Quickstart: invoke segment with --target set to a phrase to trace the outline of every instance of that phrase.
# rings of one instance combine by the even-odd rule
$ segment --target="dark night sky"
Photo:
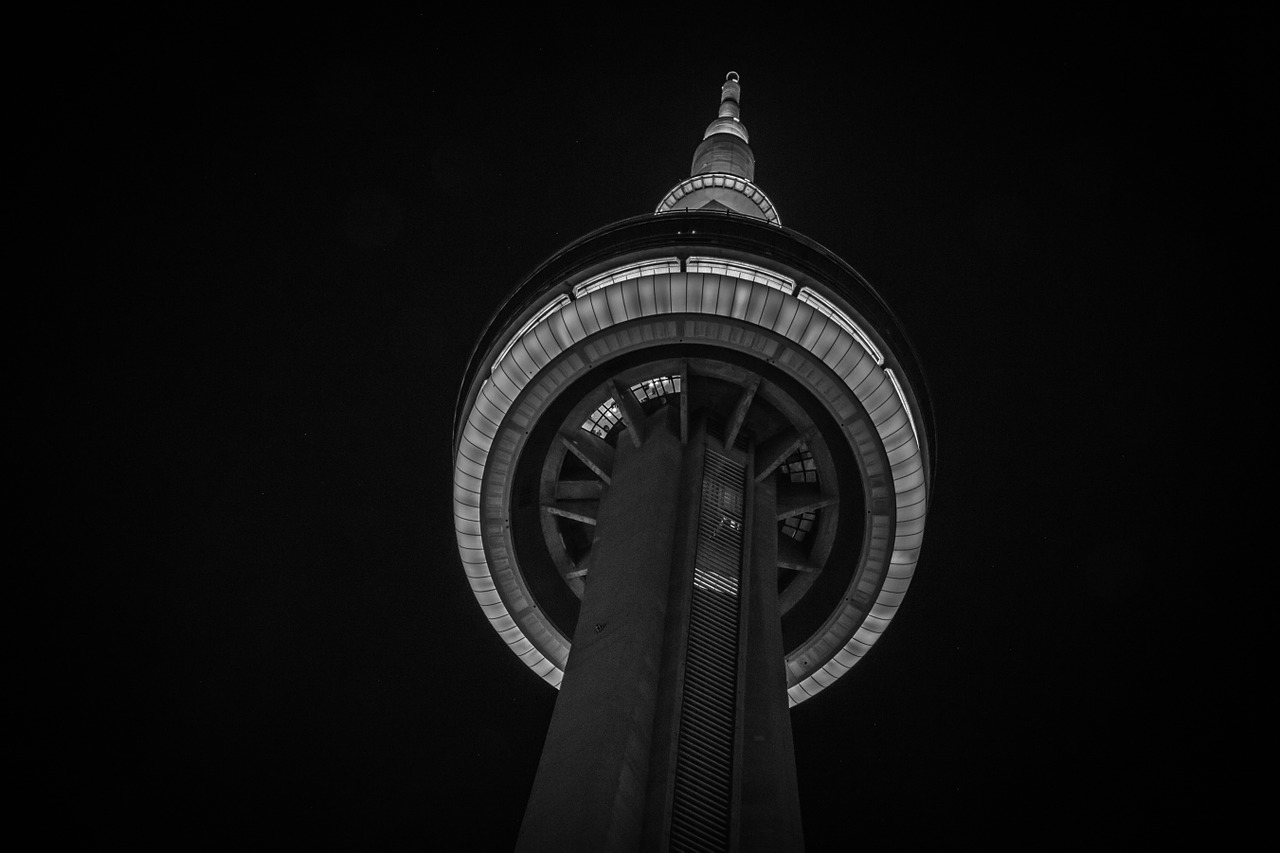
[[[717,38],[714,27],[600,28],[584,48],[568,35],[441,24],[428,17],[277,23],[184,19],[85,22],[49,49],[67,81],[36,92],[37,118],[24,138],[44,296],[32,321],[34,410],[54,414],[24,459],[52,489],[57,530],[41,547],[55,557],[24,727],[34,805],[55,808],[54,833],[162,840],[353,839],[375,846],[460,831],[472,850],[511,848],[556,695],[507,652],[470,596],[450,528],[450,417],[471,345],[501,297],[541,260],[589,229],[650,210],[686,172],[727,70],[740,72],[758,179],[789,225],[843,256],[887,297],[914,338],[932,387],[939,441],[936,486],[920,569],[900,614],[869,658],[793,716],[806,828],[811,850],[846,849],[857,839],[982,839],[995,844],[1145,833],[1162,823],[1207,832],[1218,818],[1197,803],[1218,791],[1234,752],[1220,714],[1247,637],[1222,653],[1215,569],[1237,524],[1226,479],[1241,462],[1222,423],[1231,393],[1223,377],[1253,362],[1237,346],[1251,246],[1275,233],[1275,31],[1271,19],[1201,11],[933,21],[926,29],[857,19],[826,36],[752,20]],[[1199,539],[1214,539],[1214,562],[1192,558]]]

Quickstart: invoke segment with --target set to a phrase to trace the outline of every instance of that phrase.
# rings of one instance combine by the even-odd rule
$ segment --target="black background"
[[[880,841],[982,840],[996,844],[1145,836],[1159,826],[1213,838],[1249,806],[1230,791],[1251,705],[1230,700],[1251,660],[1252,637],[1230,618],[1252,585],[1238,544],[1261,519],[1230,478],[1255,470],[1257,437],[1237,381],[1258,367],[1244,346],[1250,291],[1270,278],[1246,262],[1275,230],[1275,31],[1271,18],[1184,6],[1154,14],[1123,8],[1051,14],[779,21],[726,11],[650,23],[432,17],[273,20],[183,17],[50,21],[30,37],[39,58],[19,78],[18,241],[32,306],[22,311],[17,383],[32,402],[15,413],[32,435],[14,456],[39,495],[18,516],[39,588],[36,626],[20,645],[22,786],[54,837],[225,843],[345,839],[372,847],[456,837],[471,850],[511,848],[556,696],[490,630],[463,577],[451,530],[451,416],[470,347],[501,297],[546,256],[590,229],[650,210],[687,171],[727,70],[739,71],[759,183],[791,226],[846,258],[888,299],[915,340],[934,395],[938,436],[936,485],[920,568],[899,616],[864,663],[793,716],[805,826],[812,851]]]

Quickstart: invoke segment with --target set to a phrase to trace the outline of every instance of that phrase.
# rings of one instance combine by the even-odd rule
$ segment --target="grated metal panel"
[[[695,555],[694,576],[670,833],[671,851],[726,851],[729,845],[735,728],[739,618],[739,591],[743,544],[745,465],[707,447]]]

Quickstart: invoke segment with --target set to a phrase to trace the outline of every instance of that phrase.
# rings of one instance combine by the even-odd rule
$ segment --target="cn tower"
[[[849,672],[888,627],[908,590],[920,556],[931,485],[932,415],[921,369],[903,329],[884,300],[841,258],[786,226],[755,178],[755,160],[741,115],[739,76],[731,72],[721,88],[719,108],[694,153],[692,169],[648,214],[616,222],[572,242],[533,271],[494,313],[470,358],[455,412],[453,507],[460,558],[473,592],[495,631],[532,671],[560,691],[519,836],[521,851],[802,850],[804,844],[789,714]]]

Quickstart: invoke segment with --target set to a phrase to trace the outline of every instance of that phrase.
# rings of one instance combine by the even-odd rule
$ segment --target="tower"
[[[920,552],[930,485],[931,415],[922,376],[902,327],[870,285],[833,253],[781,224],[778,213],[754,180],[754,156],[740,115],[740,80],[731,72],[722,87],[719,109],[695,152],[691,173],[662,199],[655,212],[608,225],[570,244],[526,277],[494,315],[472,353],[454,418],[454,511],[459,552],[472,589],[495,630],[528,667],[560,691],[520,835],[520,850],[799,850],[803,845],[789,709],[826,688],[858,662],[888,625],[908,588]]]

